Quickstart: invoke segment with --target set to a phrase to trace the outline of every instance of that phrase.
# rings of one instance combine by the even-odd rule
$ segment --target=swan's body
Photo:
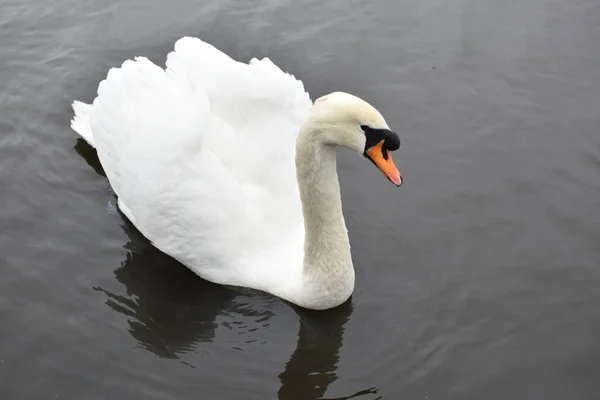
[[[168,58],[166,71],[144,58],[126,61],[121,68],[113,68],[99,85],[98,94],[92,105],[75,102],[72,126],[97,152],[124,215],[159,249],[175,258],[205,279],[217,283],[264,290],[306,308],[327,309],[343,303],[354,290],[354,274],[347,232],[342,212],[334,145],[344,145],[367,155],[369,138],[360,128],[372,129],[381,140],[378,147],[387,161],[389,129],[379,113],[365,102],[351,95],[336,92],[313,106],[301,82],[284,73],[269,60],[253,60],[248,64],[236,62],[220,51],[198,39],[182,38]],[[401,181],[390,168],[378,153],[371,159],[398,185]]]

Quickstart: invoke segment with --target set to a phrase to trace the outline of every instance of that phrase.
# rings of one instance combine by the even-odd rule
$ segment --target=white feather
[[[95,147],[90,125],[89,118],[89,114],[93,108],[91,105],[78,101],[73,101],[74,116],[71,122],[71,128],[75,131],[82,136],[87,143],[93,147]]]
[[[206,279],[219,283],[267,290],[278,285],[287,286],[296,284],[302,271],[304,229],[294,161],[295,144],[298,131],[312,104],[301,82],[283,72],[268,59],[253,60],[248,64],[236,62],[212,46],[198,39],[185,37],[179,40],[168,57],[166,70],[141,57],[110,70],[106,79],[100,83],[97,96],[92,106],[75,101],[72,128],[97,150],[101,163],[118,198],[120,209],[155,246],[175,258]]]

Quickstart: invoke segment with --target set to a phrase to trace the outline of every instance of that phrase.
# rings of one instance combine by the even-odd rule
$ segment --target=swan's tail
[[[90,115],[89,115],[93,108],[93,106],[79,101],[74,101],[72,105],[75,114],[71,122],[71,128],[87,141],[87,143],[93,147],[95,147],[94,139],[92,133],[90,123]]]

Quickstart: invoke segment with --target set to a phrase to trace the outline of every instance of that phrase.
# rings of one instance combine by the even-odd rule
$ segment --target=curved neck
[[[296,169],[305,226],[304,259],[304,291],[311,294],[314,301],[343,303],[350,295],[354,287],[354,275],[348,235],[342,211],[341,197],[336,165],[336,151],[334,146],[325,142],[326,133],[310,127],[303,127],[297,139],[296,152]]]

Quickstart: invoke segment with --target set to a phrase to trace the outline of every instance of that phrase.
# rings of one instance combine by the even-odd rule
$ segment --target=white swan
[[[357,97],[339,92],[322,97],[312,104],[301,82],[283,72],[268,59],[252,60],[247,64],[236,62],[212,46],[196,38],[184,37],[176,42],[174,51],[169,54],[166,71],[143,57],[125,61],[120,68],[112,68],[100,85],[93,106],[75,101],[72,128],[94,147],[118,200],[119,209],[157,248],[178,260],[203,278],[216,283],[262,290],[305,308],[328,309],[345,302],[353,292],[355,276],[342,208],[336,165],[335,146],[345,146],[368,158],[398,187],[402,179],[389,154],[400,146],[399,139],[375,108]]]

